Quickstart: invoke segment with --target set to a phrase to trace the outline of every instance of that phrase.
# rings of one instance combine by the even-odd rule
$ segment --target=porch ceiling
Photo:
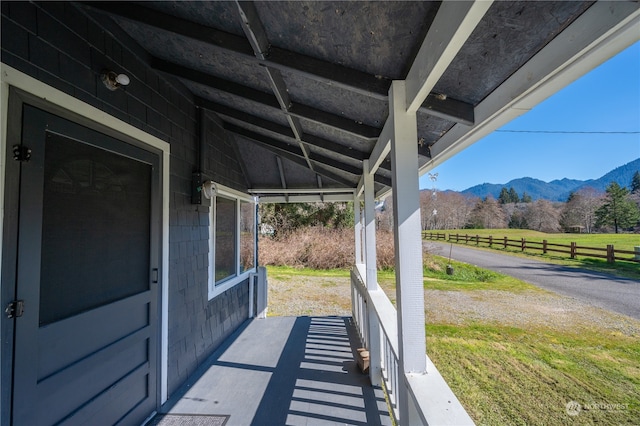
[[[152,67],[178,80],[192,92],[201,108],[217,113],[240,148],[251,188],[283,190],[268,196],[275,200],[298,189],[331,189],[334,200],[340,198],[335,189],[355,190],[362,174],[362,161],[371,157],[389,113],[388,90],[393,79],[418,82],[410,109],[417,109],[418,125],[419,165],[423,173],[568,83],[571,79],[544,91],[517,114],[512,102],[538,89],[540,84],[584,52],[579,49],[599,40],[631,15],[637,22],[638,3],[627,3],[615,16],[602,19],[603,5],[588,1],[499,1],[479,6],[457,1],[454,7],[435,1],[360,1],[356,2],[284,1],[237,2],[215,1],[162,1],[154,2],[88,2],[83,5],[99,19],[111,18],[148,52]],[[391,188],[391,164],[387,155],[375,173],[376,194],[382,195]],[[543,53],[555,59],[536,66],[531,59]],[[589,63],[576,73],[584,73],[598,64]],[[623,48],[602,54],[601,62]],[[562,38],[564,31],[572,31],[577,35]],[[589,29],[590,22],[600,29]],[[578,22],[585,30],[576,29]]]

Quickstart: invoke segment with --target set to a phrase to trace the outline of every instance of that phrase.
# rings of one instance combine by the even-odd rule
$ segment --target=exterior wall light
[[[109,90],[114,91],[120,87],[129,85],[130,81],[129,77],[124,74],[116,74],[114,71],[104,70],[101,75],[101,78],[104,84]]]

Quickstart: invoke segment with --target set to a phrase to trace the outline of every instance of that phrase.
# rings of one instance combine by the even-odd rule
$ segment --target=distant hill
[[[639,158],[609,172],[600,178],[583,181],[566,178],[549,182],[545,182],[541,180],[528,177],[520,178],[512,180],[504,184],[497,184],[485,183],[471,187],[460,192],[463,194],[483,198],[490,194],[497,199],[503,187],[509,188],[513,187],[520,197],[525,192],[532,197],[533,200],[540,199],[544,199],[552,201],[566,201],[570,193],[585,187],[592,187],[597,190],[604,192],[607,186],[612,182],[617,182],[620,186],[628,187],[635,172],[640,170],[640,158]]]

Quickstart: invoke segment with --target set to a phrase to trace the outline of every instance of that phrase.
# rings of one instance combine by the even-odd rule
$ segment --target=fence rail
[[[615,263],[616,260],[635,262],[640,263],[640,252],[628,250],[615,249],[613,244],[605,247],[594,247],[578,245],[575,241],[568,244],[550,243],[546,240],[538,241],[523,238],[517,239],[510,239],[506,236],[502,237],[496,237],[492,236],[482,237],[478,235],[427,232],[423,232],[423,238],[434,240],[439,240],[469,244],[475,243],[475,245],[486,244],[489,248],[497,247],[501,247],[505,249],[509,247],[517,248],[524,252],[534,250],[541,251],[543,255],[550,252],[557,253],[568,254],[570,258],[574,259],[579,256],[584,257],[605,259],[610,263]],[[633,255],[628,258],[627,255]]]

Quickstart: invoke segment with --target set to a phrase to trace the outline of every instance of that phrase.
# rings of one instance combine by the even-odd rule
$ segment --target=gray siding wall
[[[2,45],[1,58],[3,62],[23,72],[171,144],[170,180],[169,319],[169,394],[173,392],[219,344],[248,317],[248,284],[242,283],[209,302],[207,296],[209,207],[191,205],[191,174],[199,168],[199,134],[198,113],[191,94],[178,82],[164,77],[149,67],[146,53],[111,21],[98,15],[89,15],[73,4],[58,2],[1,2],[1,41]],[[240,190],[246,190],[246,183],[234,148],[214,114],[205,114],[205,175],[227,186]],[[112,92],[106,89],[100,80],[100,71],[106,68],[125,73],[132,79],[127,89]]]

